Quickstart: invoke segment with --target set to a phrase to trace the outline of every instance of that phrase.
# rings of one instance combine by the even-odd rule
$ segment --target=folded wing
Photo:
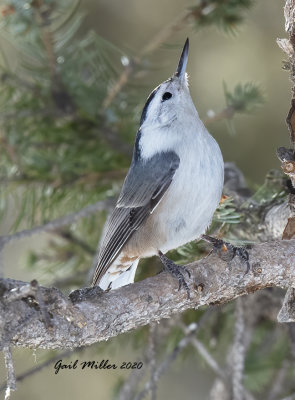
[[[102,241],[98,261],[93,280],[93,285],[97,284],[116,258],[124,245],[135,231],[139,228],[144,221],[153,211],[171,184],[174,175],[179,166],[179,157],[175,152],[171,151],[157,154],[147,160],[141,160],[133,161],[125,180],[116,206],[109,220],[105,229],[105,235]]]

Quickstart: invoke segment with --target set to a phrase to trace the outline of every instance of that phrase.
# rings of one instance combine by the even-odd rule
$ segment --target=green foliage
[[[133,123],[132,117],[121,122],[120,105],[114,105],[111,118],[108,114],[102,115],[102,102],[106,95],[109,85],[118,77],[114,60],[119,60],[123,53],[113,45],[91,31],[77,37],[77,33],[83,21],[83,14],[78,9],[78,2],[74,2],[70,8],[68,1],[27,1],[14,0],[6,2],[2,9],[4,16],[1,20],[0,31],[1,37],[6,43],[2,50],[0,70],[2,82],[0,93],[0,110],[2,150],[0,154],[0,180],[6,185],[1,194],[0,212],[4,216],[11,199],[15,204],[15,220],[11,230],[43,223],[71,211],[77,210],[87,204],[117,193],[118,189],[117,181],[121,181],[124,176],[123,165],[127,167],[129,160],[120,153],[120,146],[115,147],[117,132],[126,137]],[[111,134],[114,138],[110,144],[109,138]],[[17,65],[13,60],[17,58]]]
[[[226,123],[230,134],[233,135],[236,133],[232,120],[233,116],[237,113],[244,113],[248,114],[252,113],[260,106],[264,103],[264,96],[259,86],[259,85],[249,82],[242,84],[240,83],[235,86],[232,92],[228,90],[227,86],[225,82],[223,82],[224,96],[225,96],[226,106],[225,110],[222,113],[222,117],[226,119]]]
[[[258,85],[251,82],[248,82],[244,84],[238,83],[234,88],[232,92],[229,91],[225,82],[223,82],[224,92],[227,107],[234,110],[234,112],[243,113],[252,113],[258,106],[262,105],[264,101],[264,97],[261,90]]]
[[[241,222],[242,215],[238,212],[233,200],[234,199],[230,197],[226,197],[222,202],[221,201],[213,217],[213,221],[217,223],[228,224],[237,224]]]
[[[247,201],[242,205],[242,209],[264,208],[272,204],[278,204],[286,199],[287,191],[285,181],[286,179],[282,172],[277,170],[272,170],[268,172],[265,181]]]
[[[196,21],[196,26],[199,27],[213,25],[217,26],[227,32],[232,32],[236,29],[237,25],[243,21],[244,17],[244,12],[250,8],[253,4],[253,0],[199,0],[197,5],[193,9]]]

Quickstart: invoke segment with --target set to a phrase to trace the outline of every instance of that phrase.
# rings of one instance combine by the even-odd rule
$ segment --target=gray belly
[[[137,231],[133,234],[124,248],[130,255],[136,255],[139,257],[148,257],[156,254],[160,250],[165,253],[182,245],[198,238],[204,233],[211,222],[213,214],[219,203],[222,192],[223,184],[223,162],[221,153],[219,147],[211,136],[208,144],[210,144],[209,149],[203,152],[198,152],[200,158],[190,159],[190,165],[183,162],[175,174],[171,185],[156,208]],[[211,157],[213,152],[216,157]]]
[[[178,247],[193,240],[198,239],[206,230],[211,221],[214,212],[219,202],[221,193],[220,189],[213,191],[213,196],[211,190],[203,190],[203,193],[198,193],[192,192],[190,187],[189,194],[181,192],[183,195],[177,198],[168,190],[159,205],[138,230],[133,234],[124,248],[129,254],[141,257],[148,257],[157,254],[159,249],[164,253],[170,250]]]

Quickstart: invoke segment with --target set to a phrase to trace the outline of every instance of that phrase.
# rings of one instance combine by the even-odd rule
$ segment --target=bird
[[[148,97],[142,112],[138,131],[136,135],[131,164],[115,207],[105,225],[92,284],[104,290],[112,290],[134,282],[135,273],[140,259],[156,255],[160,257],[165,269],[178,279],[179,289],[183,286],[189,294],[185,273],[191,275],[185,267],[176,264],[165,256],[167,252],[199,238],[206,232],[221,198],[224,178],[224,164],[220,147],[207,130],[200,118],[190,95],[186,70],[189,50],[189,40],[187,37],[182,51],[176,71],[172,76],[154,89]]]

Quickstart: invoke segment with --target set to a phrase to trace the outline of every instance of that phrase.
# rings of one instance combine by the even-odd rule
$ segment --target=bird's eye
[[[169,92],[165,92],[162,97],[162,101],[165,101],[171,98],[172,96],[173,95]]]

